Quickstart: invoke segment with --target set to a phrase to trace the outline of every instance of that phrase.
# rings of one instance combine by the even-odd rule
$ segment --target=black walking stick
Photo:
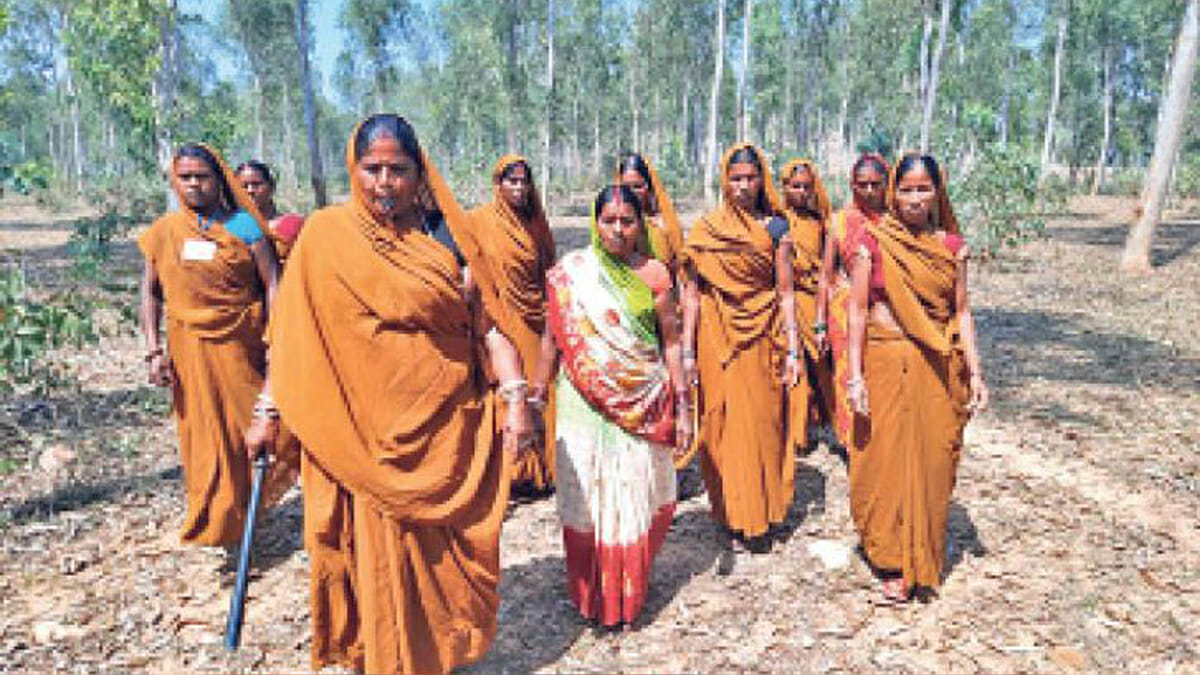
[[[261,499],[262,485],[270,462],[266,451],[260,451],[256,456],[253,463],[253,473],[250,500],[244,527],[239,556],[236,582],[231,600],[225,635],[225,645],[228,651],[237,651],[240,641],[240,635],[243,622],[252,544],[257,514]]]

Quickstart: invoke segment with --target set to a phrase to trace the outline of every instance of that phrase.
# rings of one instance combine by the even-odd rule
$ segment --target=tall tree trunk
[[[543,168],[541,179],[543,197],[549,195],[552,175],[551,170],[551,149],[554,108],[554,45],[555,5],[554,0],[547,0],[547,17],[546,21],[547,37],[546,108],[543,123],[542,146]]]
[[[152,92],[155,103],[155,133],[157,144],[157,157],[159,169],[165,177],[170,175],[173,147],[172,120],[168,117],[175,104],[177,81],[179,35],[177,26],[178,0],[170,0],[159,22],[161,67],[158,74],[152,82]],[[165,192],[168,205],[175,205],[177,198],[168,179],[165,183]]]
[[[934,9],[933,0],[926,0],[922,3],[923,11],[923,24],[922,37],[919,49],[919,72],[918,99],[923,105],[928,89],[930,62],[930,43],[932,39],[934,20],[933,13]]]
[[[592,162],[593,175],[599,177],[603,177],[603,168],[601,164],[600,120],[600,115],[599,106],[593,106],[593,139]]]
[[[632,113],[632,126],[630,143],[629,147],[635,152],[639,152],[643,151],[640,141],[640,114],[641,106],[638,105],[636,94],[634,76],[634,70],[631,64],[627,81],[627,86],[630,109]]]
[[[1192,81],[1197,58],[1198,40],[1200,36],[1200,0],[1187,0],[1172,62],[1170,82],[1161,104],[1162,112],[1156,134],[1155,145],[1142,192],[1139,219],[1131,230],[1121,260],[1121,268],[1127,272],[1138,273],[1150,271],[1150,251],[1154,230],[1158,224],[1173,168],[1173,161],[1178,153],[1188,115]]]
[[[74,188],[77,195],[83,193],[83,173],[84,161],[81,134],[81,126],[78,91],[74,84],[73,75],[68,66],[66,78],[66,84],[70,101],[70,108],[72,132],[72,170],[74,181]]]
[[[318,124],[310,64],[310,49],[307,39],[309,32],[308,11],[308,0],[296,0],[295,38],[300,57],[300,78],[302,90],[304,113],[310,159],[310,175],[315,204],[318,208],[323,207],[328,203],[325,179],[318,135]]]
[[[743,37],[741,59],[741,71],[738,83],[737,100],[737,136],[739,140],[745,140],[748,136],[747,88],[750,75],[751,28],[753,0],[744,0]]]
[[[1010,45],[1008,49],[1008,67],[1001,72],[1002,84],[1002,95],[999,113],[997,117],[998,136],[1001,149],[1007,149],[1010,121],[1011,81],[1015,63],[1014,48]]]
[[[927,86],[925,93],[921,132],[921,152],[928,152],[939,78],[941,62],[944,55],[950,24],[950,18],[951,0],[942,0],[937,46],[932,55],[929,68]]]
[[[289,188],[294,192],[298,192],[297,174],[294,156],[294,141],[291,122],[293,118],[291,107],[291,93],[289,83],[285,77],[281,82],[281,95],[280,116],[283,133],[283,158],[281,175],[286,177]]]
[[[517,90],[518,46],[517,40],[516,19],[510,18],[506,27],[506,48],[505,77],[507,93],[509,98],[509,121],[506,131],[507,152],[514,152],[518,148],[517,123],[521,118],[520,102]]]
[[[1061,74],[1068,20],[1067,14],[1068,6],[1064,4],[1061,15],[1058,19],[1056,44],[1051,95],[1047,115],[1043,144],[1039,182],[1045,180],[1051,162],[1054,136],[1054,128],[1059,102],[1061,86]]]
[[[718,9],[714,53],[714,74],[711,87],[707,137],[707,148],[704,166],[704,196],[706,203],[710,204],[714,203],[714,170],[718,161],[717,136],[718,111],[721,79],[723,75],[725,32],[725,0],[717,0]]]
[[[256,99],[254,116],[255,122],[255,151],[256,157],[262,161],[266,160],[265,128],[264,121],[265,93],[261,77],[257,72],[253,76],[253,86]]]
[[[1103,51],[1102,57],[1103,61],[1103,90],[1101,104],[1102,108],[1103,130],[1102,139],[1098,151],[1097,162],[1093,176],[1091,191],[1093,195],[1098,194],[1104,183],[1104,175],[1111,135],[1111,117],[1113,96],[1112,67],[1111,49],[1106,46]]]

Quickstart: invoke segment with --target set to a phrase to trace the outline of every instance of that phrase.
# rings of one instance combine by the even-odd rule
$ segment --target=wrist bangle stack
[[[813,328],[814,334],[821,335],[826,333],[828,329],[826,322],[822,321],[818,321],[814,323]]]
[[[501,383],[497,389],[497,395],[507,403],[512,404],[523,401],[527,401],[529,387],[528,382],[524,379],[513,379]]]
[[[275,404],[273,398],[270,393],[263,391],[258,396],[253,411],[254,418],[275,420],[279,419],[280,415],[279,411]]]

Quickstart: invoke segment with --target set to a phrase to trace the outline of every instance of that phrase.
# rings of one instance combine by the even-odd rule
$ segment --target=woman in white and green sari
[[[547,275],[548,327],[543,337],[541,358],[531,391],[534,405],[543,403],[548,384],[557,371],[556,455],[557,509],[563,525],[569,595],[585,617],[607,627],[633,622],[644,603],[653,560],[672,521],[675,505],[674,455],[685,452],[691,441],[691,415],[681,362],[673,285],[669,271],[651,252],[639,202],[629,187],[611,185],[600,192],[594,204],[590,246],[567,253]]]

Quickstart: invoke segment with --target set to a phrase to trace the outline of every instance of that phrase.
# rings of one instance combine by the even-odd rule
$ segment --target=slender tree
[[[318,124],[309,57],[310,49],[307,38],[309,31],[308,18],[308,0],[296,0],[296,13],[295,30],[296,44],[300,55],[301,77],[305,121],[310,159],[310,176],[316,205],[323,208],[328,202],[318,131]]]
[[[1161,104],[1160,121],[1157,130],[1153,153],[1142,192],[1139,218],[1129,233],[1121,261],[1121,269],[1131,273],[1143,273],[1150,270],[1150,250],[1154,231],[1159,222],[1175,159],[1178,154],[1188,113],[1200,34],[1200,0],[1187,0],[1175,45],[1168,88]]]
[[[718,109],[720,101],[720,86],[723,75],[725,43],[725,0],[717,0],[717,18],[715,31],[714,58],[714,73],[711,85],[707,141],[707,155],[705,159],[703,180],[705,201],[710,204],[714,202],[714,172],[718,159]]]
[[[931,57],[928,73],[927,88],[924,94],[924,102],[922,120],[920,145],[922,152],[928,152],[930,147],[930,136],[935,108],[941,64],[945,49],[950,26],[950,18],[951,0],[941,0],[941,12],[937,45]]]

